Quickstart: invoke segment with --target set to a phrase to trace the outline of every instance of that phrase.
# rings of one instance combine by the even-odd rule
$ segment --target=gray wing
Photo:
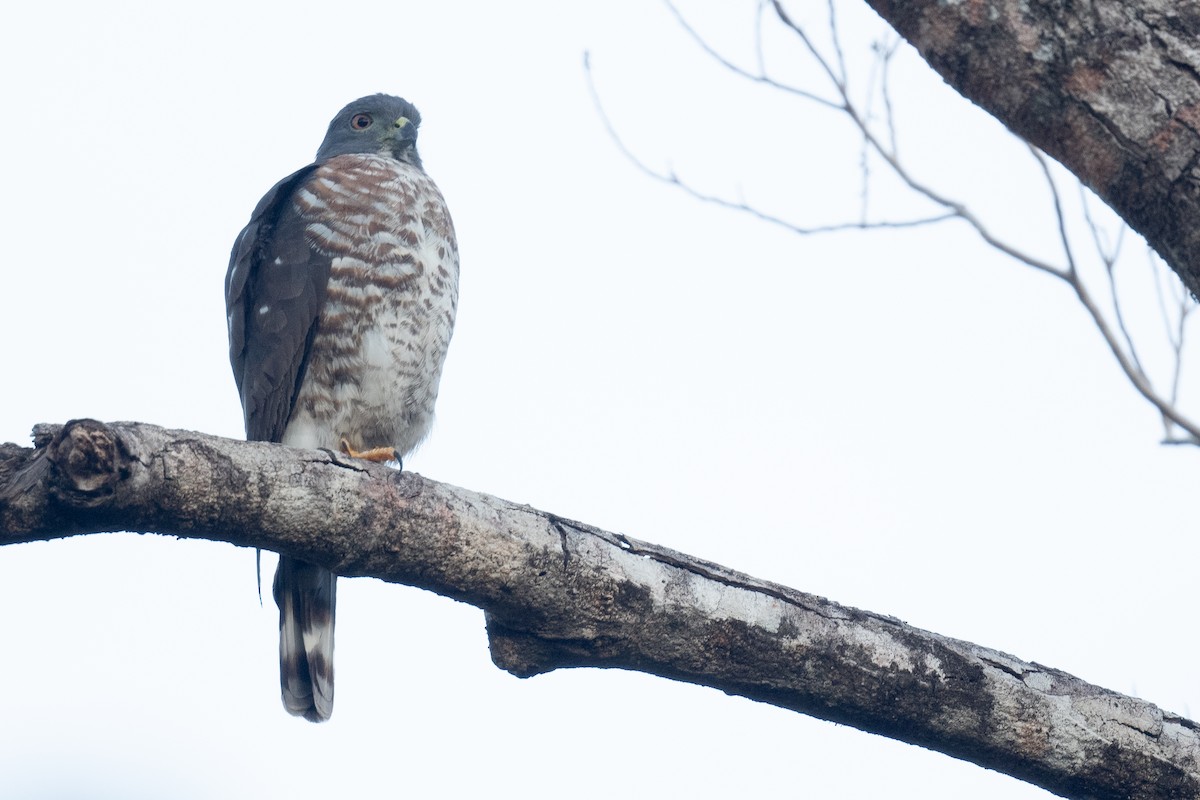
[[[331,258],[314,250],[305,239],[305,224],[291,202],[295,191],[318,165],[311,165],[281,180],[262,198],[234,245],[226,278],[226,296],[231,362],[243,407],[247,439],[280,442],[305,372],[308,352],[317,328],[329,278]]]

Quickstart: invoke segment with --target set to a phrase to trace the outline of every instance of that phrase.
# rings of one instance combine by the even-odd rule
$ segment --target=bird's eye
[[[363,130],[369,127],[373,122],[373,118],[368,114],[364,113],[360,113],[353,116],[350,122],[352,128],[356,130]]]

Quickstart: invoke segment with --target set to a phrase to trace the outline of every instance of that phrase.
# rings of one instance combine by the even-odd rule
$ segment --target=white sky
[[[1192,525],[1197,451],[1160,447],[1157,416],[1130,388],[1067,289],[985,250],[961,224],[914,231],[801,238],[690,199],[637,173],[610,143],[588,96],[581,54],[590,49],[598,89],[617,128],[648,162],[675,169],[704,189],[744,197],[807,225],[855,218],[858,146],[837,115],[734,80],[696,49],[662,6],[622,0],[579,9],[555,2],[351,3],[23,4],[2,30],[5,271],[0,439],[25,443],[33,423],[81,417],[140,420],[239,438],[242,419],[226,356],[222,285],[230,244],[264,190],[312,157],[331,114],[354,97],[379,90],[404,95],[423,111],[422,155],[455,214],[463,259],[461,308],[433,438],[406,466],[430,476],[700,555],[746,572],[1044,663],[1194,717],[1200,710],[1194,618],[1200,547]],[[9,798],[494,797],[630,797],[1033,798],[1048,794],[966,763],[718,692],[618,671],[570,670],[520,681],[490,665],[481,611],[423,592],[364,579],[340,582],[336,715],[321,727],[288,717],[278,699],[276,609],[256,601],[252,552],[217,544],[121,534],[4,548],[0,556],[0,605],[8,611],[0,679],[8,689],[0,721],[0,779]],[[1024,149],[947,88],[907,49],[895,73],[903,152],[930,182],[971,205],[1012,240],[1058,260],[1047,195]],[[690,2],[688,17],[738,58],[750,53],[753,3]],[[782,35],[776,48],[782,76],[818,88],[820,78]],[[924,210],[881,177],[872,198],[900,216]],[[1157,334],[1152,300],[1135,294],[1134,322]],[[848,29],[872,23],[861,3],[840,0]],[[847,47],[853,71],[866,73],[862,46]],[[1131,244],[1130,282],[1144,262]]]

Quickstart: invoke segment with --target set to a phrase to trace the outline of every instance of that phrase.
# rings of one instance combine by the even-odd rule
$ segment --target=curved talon
[[[400,462],[400,453],[394,448],[385,446],[372,448],[361,451],[354,450],[345,437],[340,437],[339,448],[344,454],[354,458],[380,463],[392,461]]]

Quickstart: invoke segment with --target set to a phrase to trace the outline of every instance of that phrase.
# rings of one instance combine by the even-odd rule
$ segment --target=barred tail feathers
[[[282,701],[289,713],[317,722],[327,720],[332,712],[334,693],[333,655],[336,594],[336,576],[327,569],[281,555],[274,581],[273,593],[280,612],[280,664]]]

